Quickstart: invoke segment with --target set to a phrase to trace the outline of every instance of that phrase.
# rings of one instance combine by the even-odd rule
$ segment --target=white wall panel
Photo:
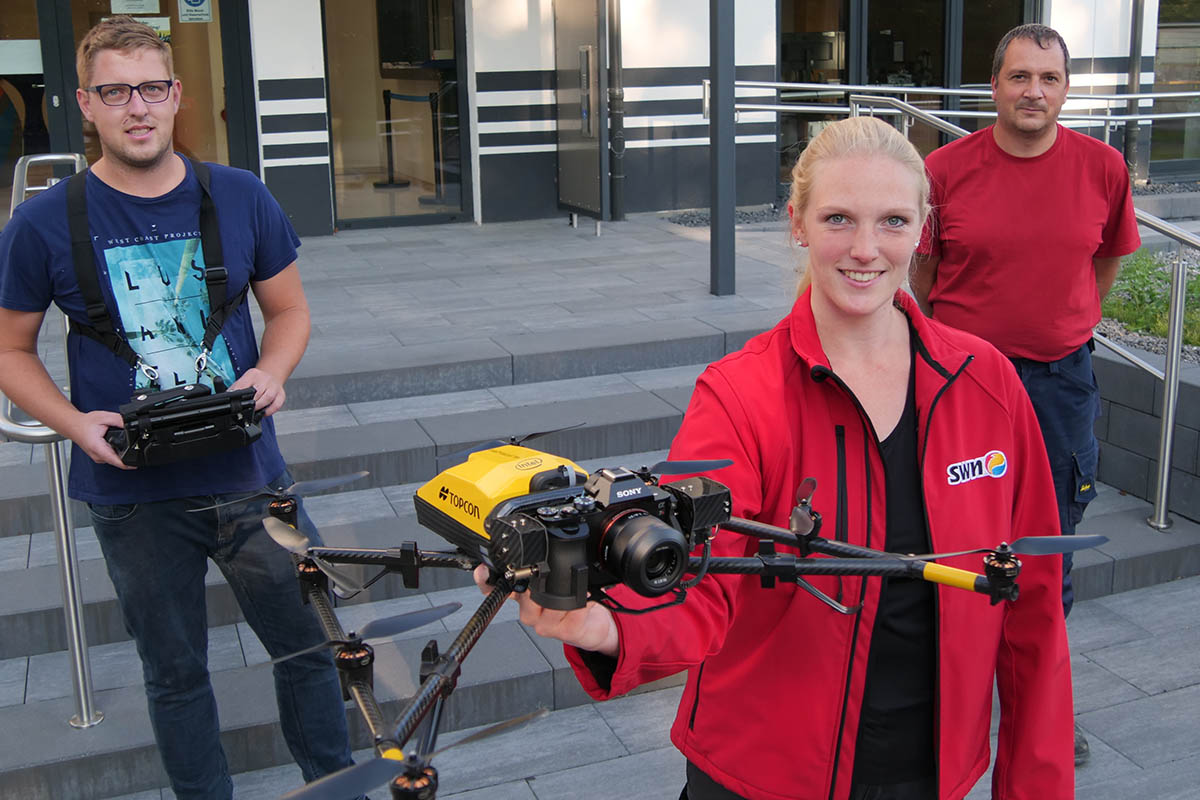
[[[1061,34],[1066,42],[1073,58],[1095,58],[1126,57],[1129,52],[1133,0],[1055,0],[1051,8],[1049,24]],[[1157,24],[1159,0],[1146,0],[1143,24],[1142,57],[1154,57],[1157,46]]]
[[[321,13],[319,0],[251,0],[249,7],[255,80],[324,77],[324,49],[322,37]]]
[[[709,62],[709,0],[622,0],[624,67],[629,68],[694,66],[706,66]],[[737,64],[775,64],[777,29],[775,0],[740,0],[736,3],[735,20],[735,58]]]
[[[552,0],[469,0],[472,4],[472,55],[474,70],[481,72],[524,70],[553,70],[555,66],[554,49],[554,24]]]

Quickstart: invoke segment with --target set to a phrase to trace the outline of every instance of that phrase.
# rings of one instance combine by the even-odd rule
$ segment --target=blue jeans
[[[1040,362],[1017,358],[1012,360],[1029,395],[1043,435],[1053,477],[1062,534],[1073,535],[1088,503],[1096,497],[1095,483],[1098,464],[1098,445],[1094,433],[1094,423],[1100,412],[1100,397],[1092,368],[1090,344],[1084,344],[1078,350],[1055,362]],[[1070,578],[1072,554],[1065,554],[1063,568],[1063,600],[1064,616],[1069,615],[1073,602],[1073,591]]]
[[[230,800],[233,786],[220,740],[217,709],[207,667],[207,624],[204,580],[209,557],[218,565],[236,596],[245,618],[273,658],[322,642],[326,638],[312,609],[303,603],[291,556],[269,538],[262,524],[270,497],[192,514],[187,511],[244,495],[194,497],[135,505],[90,505],[91,517],[126,624],[141,657],[150,718],[165,770],[179,800]],[[284,738],[307,782],[351,764],[344,703],[330,652],[322,651],[274,666],[276,696]],[[315,540],[318,533],[301,507],[298,525]],[[292,484],[286,472],[269,485],[281,488]]]

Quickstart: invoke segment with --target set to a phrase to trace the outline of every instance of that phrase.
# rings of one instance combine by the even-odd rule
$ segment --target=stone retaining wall
[[[1100,443],[1099,481],[1151,502],[1156,488],[1163,388],[1160,381],[1100,345],[1094,354],[1093,362],[1102,397],[1101,417],[1096,422],[1096,433]],[[1200,366],[1184,362],[1181,369],[1169,490],[1169,511],[1200,522]],[[1163,369],[1163,357],[1139,351],[1133,352],[1159,369]]]

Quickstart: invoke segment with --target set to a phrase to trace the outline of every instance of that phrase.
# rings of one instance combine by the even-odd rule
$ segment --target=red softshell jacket
[[[864,679],[881,578],[819,576],[809,581],[861,613],[841,615],[794,585],[763,588],[757,576],[708,576],[676,607],[637,617],[617,614],[621,650],[610,685],[602,686],[572,647],[566,653],[586,691],[601,700],[687,668],[690,673],[670,738],[685,756],[719,783],[751,800],[848,797]],[[807,291],[779,324],[708,368],[698,380],[671,458],[731,458],[735,465],[711,474],[731,488],[734,515],[786,527],[799,483],[808,476],[818,480],[812,506],[823,515],[822,536],[882,549],[886,531],[884,472],[876,434],[855,397],[831,370],[816,333]],[[991,606],[987,596],[945,586],[936,587],[938,798],[963,798],[988,767],[993,678],[999,690],[1001,715],[993,790],[995,800],[1060,800],[1074,796],[1071,676],[1061,597],[1061,558],[1054,556],[1024,556],[1018,601]],[[1047,458],[1032,406],[1010,362],[982,340],[925,318],[907,294],[895,297],[914,330],[918,452],[932,547],[941,552],[997,545],[1025,535],[1058,535],[1058,517]],[[754,541],[725,531],[714,540],[714,555],[751,555]],[[982,572],[982,555],[949,558],[941,563]],[[622,602],[645,605],[647,601],[617,587]]]

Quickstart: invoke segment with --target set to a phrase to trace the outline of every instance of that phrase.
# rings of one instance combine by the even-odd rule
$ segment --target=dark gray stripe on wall
[[[556,120],[556,107],[550,103],[541,105],[511,106],[486,106],[478,108],[478,118],[480,122],[524,121],[539,120]]]
[[[555,72],[548,70],[530,70],[526,71],[511,71],[479,72],[476,77],[477,92],[528,90],[551,90],[556,88]],[[661,68],[627,68],[622,71],[626,87],[686,85],[698,85],[711,74],[708,67],[665,67]],[[775,65],[737,66],[736,79],[748,81],[775,81]]]
[[[1071,58],[1071,68],[1072,74],[1097,74],[1120,73],[1128,76],[1129,66],[1129,56],[1111,56],[1113,57]],[[1140,66],[1143,73],[1155,71],[1154,56],[1143,56],[1140,62]]]
[[[329,164],[303,165],[265,166],[263,171],[264,183],[279,202],[299,236],[325,235],[333,233],[333,215]]]
[[[517,145],[522,146],[544,144],[557,144],[557,131],[523,131],[510,133],[482,133],[479,137],[480,147]]]
[[[507,71],[481,72],[476,75],[476,92],[530,90],[551,90],[556,88],[556,80],[554,70],[523,70],[521,71]]]
[[[262,133],[275,133],[313,131],[322,131],[327,129],[327,120],[325,114],[318,113],[314,114],[295,114],[265,115],[261,117]]]
[[[482,218],[485,223],[530,219],[542,219],[559,215],[557,191],[557,154],[552,151],[512,154],[494,154],[480,161],[480,183],[482,203]]]
[[[623,68],[623,76],[626,87],[637,86],[699,85],[705,79],[710,77],[709,67],[664,67],[662,68]],[[747,81],[775,81],[775,65],[748,65],[736,67],[736,80]]]
[[[259,81],[259,101],[299,99],[325,98],[325,89],[324,78],[265,79]]]
[[[305,143],[270,145],[263,145],[263,156],[264,160],[288,158],[322,156],[328,156],[329,152],[328,144],[324,142],[317,142],[313,143]]]
[[[710,148],[706,146],[685,147],[629,148],[625,156],[625,194],[628,213],[703,207],[710,205]],[[775,142],[737,144],[736,149],[737,169],[736,201],[737,205],[753,205],[769,203],[775,200],[778,169],[778,158]]]
[[[627,141],[683,139],[692,138],[704,138],[709,136],[710,128],[708,124],[692,125],[675,125],[661,124],[661,125],[638,127],[626,127],[625,132]],[[753,135],[775,135],[777,125],[773,122],[762,122],[760,123],[739,123],[736,128],[736,136]]]

